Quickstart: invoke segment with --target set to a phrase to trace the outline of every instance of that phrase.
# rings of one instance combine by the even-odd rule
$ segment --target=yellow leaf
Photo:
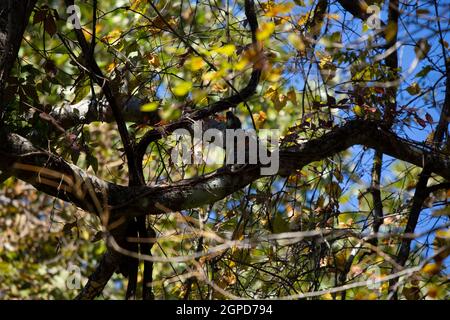
[[[436,298],[439,292],[439,287],[434,285],[432,285],[428,288],[427,295],[431,298]]]
[[[292,45],[295,49],[296,49],[302,54],[306,53],[305,52],[306,47],[304,42],[301,37],[294,33],[290,33],[288,36],[288,40]]]
[[[323,300],[333,300],[333,295],[332,297],[331,293],[327,293],[321,296],[322,301]]]
[[[376,300],[378,299],[378,295],[376,293],[372,292],[367,296],[367,300]]]
[[[340,15],[339,14],[335,14],[332,13],[324,15],[329,18],[327,19],[332,19],[338,21],[339,21],[340,17]]]
[[[338,270],[342,271],[345,270],[346,265],[347,261],[347,251],[345,250],[341,250],[334,255],[334,264]]]
[[[325,53],[319,52],[317,54],[319,58],[319,67],[322,69],[324,69],[328,67],[332,62],[333,61],[331,55]]]
[[[202,57],[191,57],[187,62],[187,67],[192,71],[197,71],[204,67],[206,64]]]
[[[436,237],[441,238],[446,238],[450,239],[450,229],[446,230],[440,230],[436,231]]]
[[[211,51],[218,53],[218,54],[222,54],[228,57],[232,55],[236,51],[236,47],[232,44],[227,44],[223,46],[214,49]]]
[[[210,81],[219,79],[224,76],[228,69],[226,68],[221,68],[220,70],[216,71],[211,71],[207,72],[202,75],[202,80],[206,81]]]
[[[263,79],[271,82],[275,82],[279,81],[281,77],[282,69],[278,67],[276,68],[268,68],[263,74]]]
[[[275,17],[280,15],[283,14],[289,13],[292,9],[294,5],[293,3],[289,2],[287,3],[281,3],[276,5],[272,5],[266,12],[265,15],[269,17]]]
[[[266,121],[267,117],[266,113],[264,111],[260,111],[259,113],[253,115],[255,122],[256,127],[259,128],[260,128],[262,124]]]
[[[115,29],[108,33],[109,34],[105,36],[101,39],[104,41],[109,43],[110,44],[115,42],[119,39],[121,35],[121,31],[117,29]]]
[[[150,65],[151,65],[156,68],[160,66],[160,61],[158,55],[150,53],[145,56]]]
[[[91,30],[83,28],[82,31],[87,41],[90,41],[92,37],[92,33]]]
[[[193,102],[199,105],[207,103],[207,92],[203,90],[198,89],[194,89],[192,92],[192,96]]]
[[[258,41],[263,41],[271,36],[275,29],[275,25],[273,22],[269,22],[267,23],[263,23],[259,29],[258,30],[256,36]]]
[[[264,95],[264,97],[270,99],[274,104],[276,110],[281,110],[286,104],[289,98],[287,96],[283,94],[279,94],[278,90],[271,86],[268,89]]]
[[[85,240],[89,240],[90,238],[89,232],[85,229],[83,231],[82,229],[81,237]]]
[[[297,23],[298,23],[299,26],[303,26],[304,25],[308,22],[310,15],[309,11],[307,14],[301,16]]]
[[[263,121],[265,121],[267,118],[267,116],[265,112],[264,111],[260,111],[259,113],[259,117],[258,120]]]
[[[156,102],[152,102],[145,104],[141,106],[140,110],[143,112],[150,112],[154,111],[158,108],[159,104]]]
[[[274,0],[269,0],[266,2],[261,2],[260,5],[263,10],[266,11],[270,10],[275,4],[274,5]]]
[[[439,273],[440,271],[440,266],[438,264],[434,263],[427,263],[422,269],[423,272],[430,275],[435,275]]]
[[[181,81],[177,83],[173,89],[173,93],[177,96],[185,96],[192,88],[192,83],[188,81]]]
[[[133,0],[132,3],[131,7],[130,9],[135,11],[139,11],[139,10],[141,6],[145,6],[146,2],[145,0]]]
[[[249,64],[249,60],[245,58],[241,58],[243,59],[240,59],[238,63],[234,65],[234,68],[238,71],[240,71],[246,68]]]
[[[353,109],[353,111],[355,114],[356,115],[359,117],[363,117],[364,116],[364,112],[362,108],[360,107],[362,106],[356,105],[355,105]]]
[[[224,81],[220,81],[215,83],[212,86],[212,91],[215,92],[225,92],[229,89]]]
[[[416,82],[415,82],[412,84],[406,89],[409,94],[412,95],[418,95],[421,91],[421,89],[418,83]]]
[[[264,95],[264,97],[269,99],[272,100],[278,93],[277,89],[273,88],[275,87],[270,86]]]
[[[110,63],[106,68],[107,72],[112,72],[116,67],[118,65],[114,62]]]
[[[288,91],[287,95],[287,99],[292,102],[292,104],[296,105],[297,104],[297,100],[296,93],[294,88],[292,88]]]

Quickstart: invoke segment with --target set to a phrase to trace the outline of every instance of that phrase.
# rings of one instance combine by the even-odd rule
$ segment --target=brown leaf
[[[422,119],[417,116],[415,116],[415,119],[418,124],[423,128],[427,127],[426,126],[426,122]]]
[[[33,17],[33,24],[36,24],[41,22],[44,21],[47,15],[47,10],[40,9],[36,11]]]
[[[57,28],[56,23],[53,16],[49,15],[48,15],[45,20],[44,23],[44,30],[52,37],[57,32]]]
[[[416,300],[420,299],[420,290],[417,286],[413,286],[411,287],[405,287],[402,292],[405,297],[409,300]]]

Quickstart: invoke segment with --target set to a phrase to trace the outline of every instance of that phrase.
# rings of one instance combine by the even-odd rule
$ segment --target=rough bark
[[[27,25],[33,8],[37,0],[23,0],[19,1],[13,0],[2,0],[0,3],[0,101],[3,101],[4,97],[4,89],[5,87],[12,68],[17,57],[24,31]],[[4,105],[0,110],[0,122],[2,118]]]
[[[17,177],[34,185],[37,189],[59,198],[73,203],[86,211],[100,215],[107,212],[113,216],[135,216],[170,212],[193,208],[218,201],[261,177],[259,165],[250,165],[238,172],[219,171],[193,179],[182,181],[168,185],[127,187],[107,182],[97,177],[89,175],[81,169],[46,151],[35,147],[26,139],[15,134],[5,133],[0,138],[0,170],[9,171]],[[286,176],[312,162],[332,156],[355,145],[360,145],[379,150],[385,154],[421,167],[425,165],[434,173],[450,181],[450,159],[437,152],[433,152],[424,145],[411,143],[401,139],[393,133],[374,122],[362,120],[353,120],[340,127],[336,127],[318,138],[280,151],[280,160],[279,175]]]

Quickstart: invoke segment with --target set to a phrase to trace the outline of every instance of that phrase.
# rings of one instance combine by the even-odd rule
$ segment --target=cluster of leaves
[[[313,138],[353,117],[380,120],[392,98],[383,83],[399,71],[406,79],[398,85],[399,102],[397,133],[410,133],[404,138],[430,137],[437,113],[436,102],[443,99],[438,92],[440,69],[434,61],[442,61],[437,35],[432,39],[423,35],[416,39],[405,31],[401,35],[413,52],[404,54],[399,70],[391,70],[379,59],[378,36],[363,23],[348,19],[338,7],[331,5],[329,13],[321,16],[312,1],[263,1],[258,4],[259,28],[255,38],[264,45],[261,51],[252,47],[241,2],[229,1],[222,3],[160,1],[156,4],[162,15],[156,13],[146,0],[116,1],[113,9],[108,2],[99,2],[99,18],[93,31],[91,22],[92,10],[90,3],[80,2],[83,31],[88,41],[96,35],[95,58],[122,103],[132,95],[147,101],[140,109],[144,112],[158,112],[163,124],[179,118],[188,108],[201,108],[235,92],[246,85],[253,65],[263,71],[257,95],[234,110],[246,127],[281,129],[283,146],[294,145]],[[321,241],[313,237],[273,240],[270,235],[319,230],[351,230],[356,233],[367,233],[372,228],[374,203],[370,190],[371,151],[353,148],[331,158],[315,162],[287,178],[265,178],[213,205],[148,219],[159,236],[152,254],[168,260],[155,263],[153,291],[157,298],[184,298],[195,299],[241,297],[272,298],[322,290],[350,282],[379,281],[393,272],[392,260],[400,240],[394,237],[383,238],[376,248],[347,235]],[[102,99],[101,90],[81,67],[80,51],[74,44],[73,31],[63,17],[59,1],[50,1],[36,9],[26,34],[19,64],[8,82],[7,99],[11,109],[6,123],[13,129],[103,179],[122,184],[127,181],[118,135],[113,125],[94,123],[63,130],[64,134],[55,139],[55,123],[49,113],[59,104],[75,104],[87,99]],[[29,189],[21,182],[11,179],[1,184],[0,207],[0,298],[73,298],[77,292],[66,288],[67,268],[70,264],[80,266],[84,278],[92,270],[104,249],[102,242],[90,242],[100,229],[99,222],[72,207]],[[418,169],[398,161],[392,161],[383,167],[389,174],[382,182],[383,209],[387,213],[381,232],[386,235],[404,230],[413,189],[417,182]],[[444,250],[420,270],[401,281],[401,292],[405,299],[448,298],[448,270],[445,262],[449,252]],[[150,145],[144,160],[147,183],[172,182],[212,171],[216,167],[207,165],[177,167],[169,160],[174,141],[164,139]],[[418,240],[409,260],[409,265],[417,265],[448,245],[450,235],[447,229]],[[448,218],[448,192],[444,191],[431,195],[427,201],[430,210],[426,211],[421,222],[424,231]],[[372,287],[364,285],[346,291],[346,298],[361,299],[387,298],[388,281]],[[107,298],[119,298],[124,286],[123,279],[116,277],[103,294]],[[412,5],[405,25],[413,24],[417,18],[425,23],[430,12]],[[154,127],[143,119],[143,123],[130,125],[130,131],[138,138]],[[409,75],[406,65],[412,56],[420,71]],[[199,257],[178,262],[169,258],[175,256],[191,256],[199,253]],[[214,249],[228,239],[235,241],[223,250]],[[324,299],[340,298],[342,293],[318,295]]]

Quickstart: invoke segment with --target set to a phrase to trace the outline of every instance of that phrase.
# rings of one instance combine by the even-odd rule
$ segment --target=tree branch
[[[91,275],[87,284],[83,288],[82,290],[75,299],[78,300],[91,300],[95,298],[100,295],[104,288],[107,283],[113,274],[121,260],[123,256],[114,250],[109,248],[103,256],[99,264],[96,269]]]
[[[236,107],[239,103],[244,102],[248,99],[255,93],[261,74],[261,70],[256,67],[258,63],[254,63],[252,72],[248,84],[239,92],[231,96],[214,103],[206,108],[200,109],[178,120],[160,128],[150,131],[143,136],[136,147],[137,157],[138,161],[142,161],[145,152],[149,144],[161,138],[163,134],[167,134],[181,128],[187,128],[192,124],[192,120],[200,120],[228,109]],[[253,0],[245,0],[245,12],[247,20],[251,30],[252,40],[253,45],[257,48],[256,33],[258,27],[258,23]]]
[[[115,120],[117,124],[119,133],[122,141],[127,159],[129,172],[130,184],[138,184],[143,182],[143,177],[139,176],[140,168],[139,170],[140,163],[136,161],[136,159],[133,148],[125,122],[121,113],[121,109],[107,78],[103,74],[96,61],[93,55],[93,52],[84,35],[81,29],[75,29],[74,30],[82,51],[84,59],[85,67],[90,70],[94,80],[101,88],[108,102]],[[67,7],[75,5],[73,0],[64,0]]]
[[[2,0],[0,3],[0,101],[4,101],[4,90],[8,78],[14,63],[17,57],[20,46],[25,29],[28,24],[29,18],[37,0],[24,0],[20,1],[10,0]],[[0,111],[0,125],[1,127],[4,115],[4,105]]]
[[[238,172],[216,172],[193,179],[181,181],[170,185],[126,187],[106,182],[94,176],[89,175],[79,168],[50,153],[35,147],[27,140],[15,134],[3,134],[0,138],[0,170],[8,171],[12,168],[15,176],[34,185],[37,189],[59,198],[73,203],[86,211],[100,215],[106,211],[113,217],[156,214],[193,208],[218,201],[238,190],[260,177],[260,165],[250,165]],[[361,145],[378,150],[397,159],[408,162],[420,167],[427,166],[432,172],[441,176],[450,181],[450,159],[442,154],[428,150],[424,145],[411,143],[398,137],[375,122],[357,119],[349,122],[343,126],[334,128],[320,137],[296,146],[280,150],[280,162],[279,175],[287,176],[308,164],[334,155],[356,145]],[[107,208],[102,208],[101,203],[107,203]]]
[[[100,109],[95,111],[91,109],[91,99],[85,99],[76,104],[65,104],[59,105],[53,108],[50,114],[65,130],[75,126],[83,124],[88,124],[95,121],[100,121],[110,123],[116,121],[111,111],[108,101],[104,99],[99,100],[97,106]],[[145,120],[149,125],[153,125],[161,120],[157,112],[142,112],[140,107],[148,101],[146,101],[135,97],[131,97],[122,104],[119,105],[124,121],[128,122],[143,123]],[[103,117],[100,119],[99,114]]]
[[[194,179],[182,181],[171,185],[128,187],[113,184],[87,174],[83,170],[44,150],[35,147],[27,140],[15,134],[3,133],[0,137],[0,170],[12,172],[16,177],[32,184],[38,189],[63,200],[71,202],[86,211],[100,215],[107,210],[111,215],[115,211],[120,210],[119,216],[155,214],[192,208],[218,201],[260,177],[259,165],[248,166],[241,172],[216,172]],[[286,176],[312,162],[326,158],[343,151],[354,145],[360,145],[376,149],[397,159],[408,162],[420,167],[427,166],[432,172],[441,176],[450,181],[450,159],[419,144],[409,143],[388,130],[382,128],[377,123],[363,120],[353,120],[342,126],[334,128],[320,137],[297,146],[290,147],[280,151],[280,164],[279,175]],[[107,208],[102,207],[103,202],[107,204]]]

